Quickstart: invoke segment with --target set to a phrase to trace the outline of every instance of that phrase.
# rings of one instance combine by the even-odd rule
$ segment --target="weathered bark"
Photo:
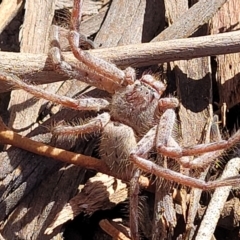
[[[216,56],[217,69],[216,70],[216,79],[218,87],[219,93],[219,99],[218,106],[221,110],[221,120],[224,127],[226,124],[226,111],[240,102],[240,90],[239,77],[240,67],[239,63],[240,59],[240,53],[236,53],[234,54],[229,54],[218,56]],[[240,8],[240,2],[236,0],[231,0],[226,3],[215,16],[212,21],[213,26],[212,27],[212,34],[233,31],[239,29],[240,25],[240,16],[236,10]]]
[[[61,211],[56,217],[51,225],[46,230],[46,234],[51,234],[54,229],[58,226],[63,224],[69,220],[73,219],[82,212],[86,214],[91,215],[95,212],[101,210],[105,210],[113,208],[117,204],[124,201],[128,198],[128,193],[127,186],[119,180],[112,177],[104,174],[98,173],[97,175],[90,179],[85,185],[80,193],[78,194],[67,203]],[[89,205],[86,209],[86,202]],[[104,191],[107,194],[103,194]]]
[[[88,50],[91,54],[97,57],[102,58],[115,64],[120,67],[125,67],[129,66],[138,67],[147,66],[177,60],[186,59],[190,59],[199,57],[215,55],[238,52],[240,51],[240,45],[239,41],[240,31],[210,36],[199,37],[187,39],[181,39],[150,43],[129,45],[117,47]],[[66,76],[60,75],[54,71],[50,60],[46,54],[16,53],[0,52],[0,68],[10,73],[16,74],[21,78],[36,84],[40,84],[65,80],[68,78]],[[66,61],[72,64],[81,64],[73,57],[72,53],[62,53]],[[5,84],[0,84],[0,92],[8,91],[10,87]]]
[[[159,32],[163,30],[164,26],[164,5],[163,1],[143,0],[145,1],[135,0],[130,1],[120,0],[116,0],[112,2],[106,18],[103,24],[95,39],[95,43],[99,46],[104,47],[111,47],[119,45],[125,45],[133,43],[148,42],[152,40]]]
[[[206,0],[199,0],[195,5],[195,1],[190,1],[190,5],[194,5],[187,11],[181,12],[177,7],[172,8],[173,11],[177,9],[179,14],[178,13],[177,19],[170,27],[165,30],[154,39],[153,41],[158,41],[170,39],[175,39],[188,37],[191,35],[198,29],[210,20],[218,10],[227,0],[214,0],[210,1]],[[171,24],[174,18],[168,18],[169,24]],[[170,4],[168,6],[173,7],[175,5],[170,6]],[[169,11],[168,14],[169,16]]]
[[[55,5],[55,1],[36,0],[38,1],[27,1],[25,5],[25,16],[24,23],[22,29],[21,53],[47,53],[49,46],[48,40],[50,27],[53,19]],[[10,114],[9,126],[14,129],[24,134],[30,132],[35,126],[28,128],[29,126],[34,125],[38,117],[38,112],[40,108],[44,101],[35,101],[31,95],[21,90],[14,90],[11,94],[11,101],[9,105],[9,109],[11,109]],[[52,91],[56,91],[58,89],[57,85],[53,85],[46,88],[46,90]],[[33,106],[29,107],[29,102]],[[21,114],[17,114],[18,112],[22,112]],[[27,120],[25,116],[28,116]]]
[[[0,5],[0,35],[5,28],[12,20],[15,17],[22,6],[23,4],[23,0],[17,1],[15,1],[3,0]]]

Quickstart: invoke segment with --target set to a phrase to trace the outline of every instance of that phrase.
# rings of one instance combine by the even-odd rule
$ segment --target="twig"
[[[75,153],[58,148],[50,146],[40,142],[35,141],[16,133],[8,128],[4,124],[0,117],[0,140],[1,144],[9,144],[14,146],[31,152],[40,155],[53,158],[64,162],[81,166],[86,168],[91,169],[105,173],[109,173],[110,172],[107,166],[102,162],[97,159],[92,157],[79,154],[75,154]]]
[[[43,143],[35,141],[26,137],[20,135],[20,134],[16,133],[8,128],[3,122],[0,117],[0,144],[8,144],[25,150],[39,155],[49,157],[63,162],[80,166],[89,169],[95,170],[112,176],[113,173],[104,162],[96,158],[75,153],[65,150],[47,145]],[[146,188],[150,186],[150,182],[149,182],[148,178],[141,176],[139,181],[141,185]],[[123,180],[127,181],[130,179],[125,179]],[[118,175],[113,177],[119,177]]]
[[[100,227],[114,239],[119,240],[130,240],[130,238],[129,238],[124,234],[114,227],[107,219],[104,219],[99,222]]]
[[[160,63],[178,60],[197,58],[199,57],[216,55],[240,52],[240,31],[234,31],[236,32],[231,32],[207,36],[158,42],[151,43],[135,44],[110,48],[104,49],[94,49],[88,51],[94,56],[102,58],[115,64],[120,67],[132,66],[136,67],[153,65]],[[51,60],[44,54],[31,54],[0,52],[0,69],[13,73],[21,78],[31,81],[33,81],[37,84],[42,84],[48,82],[64,81],[65,78],[54,71],[52,65]],[[70,63],[81,64],[73,57],[72,53],[63,53],[63,57]],[[6,85],[4,86],[0,86],[0,91],[7,91],[8,89]]]
[[[0,5],[0,35],[5,28],[12,20],[17,14],[22,5],[24,1],[22,0],[14,1],[16,0],[3,0],[1,4]]]
[[[224,207],[224,205],[226,201],[230,191],[232,187],[229,186],[225,187],[217,188],[214,193],[210,203],[209,204],[204,217],[201,223],[201,225],[198,231],[198,233],[195,239],[198,240],[211,240],[218,221],[221,213]],[[238,174],[240,167],[240,158],[235,158],[230,160],[227,164],[223,173],[221,179],[229,178]]]
[[[185,38],[191,36],[196,30],[209,21],[218,10],[227,0],[214,0],[210,1],[206,0],[200,0],[190,8],[189,9],[186,13],[182,14],[183,15],[169,27],[158,35],[157,37],[153,39],[154,42],[166,40],[171,39]]]

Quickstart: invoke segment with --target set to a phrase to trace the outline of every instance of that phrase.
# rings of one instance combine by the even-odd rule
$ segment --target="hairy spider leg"
[[[31,85],[28,84],[19,79],[17,76],[8,74],[2,71],[1,73],[0,71],[0,80],[5,81],[6,81],[12,85],[13,87],[22,89],[38,98],[42,98],[48,100],[66,107],[78,110],[94,110],[98,111],[101,109],[107,109],[110,103],[106,100],[101,98],[87,98],[73,99],[65,96],[61,96],[53,93],[50,93],[39,88],[35,86]]]
[[[58,27],[53,25],[51,28],[50,35],[50,45],[49,56],[53,64],[54,70],[59,73],[64,75],[70,78],[73,78],[84,82],[103,90],[105,90],[111,93],[114,93],[120,86],[119,84],[115,82],[110,79],[104,77],[96,72],[91,70],[91,69],[81,62],[73,63],[69,63],[65,61],[61,53],[58,32]]]
[[[206,144],[202,144],[196,145],[197,152],[194,152],[195,145],[194,147],[186,148],[182,149],[175,140],[175,139],[171,137],[171,133],[173,128],[174,120],[172,121],[169,119],[175,119],[175,112],[170,109],[164,115],[161,120],[159,126],[157,134],[157,149],[160,154],[173,158],[178,161],[181,166],[187,168],[204,168],[208,166],[218,157],[223,153],[223,150],[227,148],[222,146],[223,141],[224,142],[230,146],[227,147],[230,147],[237,143],[239,135],[238,135],[232,140],[230,139],[227,141],[220,140],[216,142]],[[199,155],[197,154],[205,152],[205,153],[193,159],[185,157],[186,156]],[[215,146],[217,147],[209,152],[207,152],[209,148],[211,149]],[[164,128],[170,127],[169,132],[167,134],[165,132],[168,130]],[[200,153],[198,146],[204,148],[204,152],[200,148]],[[166,145],[166,138],[170,144]],[[221,144],[219,150],[218,146],[219,142]],[[189,148],[192,152],[187,152]],[[181,152],[185,153],[181,155]],[[164,129],[167,130],[164,132]],[[170,122],[171,122],[171,126],[170,126]],[[169,136],[169,138],[166,137]],[[170,103],[171,105],[171,100]]]
[[[138,180],[139,182],[140,173],[139,166],[135,160],[135,158],[139,156],[143,157],[147,157],[147,155],[154,145],[154,141],[156,134],[157,126],[154,126],[153,128],[149,130],[147,134],[138,142],[136,148],[131,152],[130,157],[130,161],[134,163],[135,164],[135,168],[130,184],[130,207],[131,205],[130,212],[130,223],[131,235],[132,239],[137,240],[139,239],[138,218],[139,220],[138,207],[138,201],[139,187]]]
[[[182,148],[180,146],[176,147],[167,146],[166,142],[169,138],[164,138],[162,134],[163,129],[168,125],[165,124],[170,124],[169,120],[175,116],[175,112],[171,109],[168,109],[162,116],[160,122],[157,135],[157,150],[159,153],[172,158],[176,159],[180,159],[181,157],[188,156],[192,156],[202,154],[204,154],[208,152],[211,152],[223,150],[230,148],[237,144],[240,140],[240,130],[239,130],[231,137],[227,140],[222,140],[215,142],[203,144],[198,144],[190,147]],[[181,164],[185,164],[183,161]],[[168,134],[171,132],[170,129]],[[170,136],[172,135],[167,135]]]
[[[138,227],[139,221],[139,215],[138,211],[139,211],[138,207],[139,199],[139,183],[138,183],[140,176],[140,170],[139,168],[135,168],[133,171],[133,174],[130,183],[130,211],[129,209],[130,215],[130,224],[131,238],[134,240],[138,240],[140,239],[139,232],[139,225]]]
[[[84,155],[83,154],[75,153],[62,149],[45,144],[41,142],[38,142],[23,136],[13,131],[6,126],[0,116],[0,140],[1,144],[9,144],[14,146],[36,154],[52,158],[66,163],[73,164],[90,169],[102,172],[107,174],[111,174],[110,173],[109,169],[106,164],[93,157]]]
[[[92,56],[88,53],[83,51],[79,48],[78,49],[79,42],[79,38],[80,36],[78,31],[79,29],[80,24],[79,22],[81,18],[82,12],[82,6],[83,0],[74,0],[73,8],[74,10],[72,13],[72,17],[71,24],[72,22],[71,30],[69,36],[69,42],[71,46],[72,51],[74,55],[79,61],[84,63],[85,64],[93,70],[97,72],[101,75],[105,77],[109,78],[118,83],[121,84],[124,82],[125,75],[124,71],[123,71],[119,69],[115,66],[101,59]]]
[[[71,18],[71,30],[69,34],[69,41],[72,51],[74,55],[80,62],[77,64],[70,64],[63,60],[63,57],[61,53],[58,35],[57,27],[52,27],[51,40],[51,47],[49,55],[57,72],[69,76],[69,77],[78,79],[96,87],[107,91],[113,93],[122,86],[125,86],[134,82],[136,77],[135,71],[129,67],[125,71],[118,69],[115,65],[103,60],[90,55],[88,52],[84,51],[79,48],[79,40],[80,36],[79,31],[82,12],[82,0],[74,0],[73,10]]]
[[[182,152],[187,153],[186,149],[182,150],[175,140],[171,137],[175,120],[175,112],[171,109],[169,109],[164,112],[159,121],[159,124],[148,131],[148,132],[138,143],[136,149],[133,150],[130,155],[130,160],[139,168],[146,172],[154,174],[157,176],[171,181],[178,182],[184,185],[191,187],[199,188],[204,190],[208,190],[223,186],[238,185],[240,182],[240,177],[238,176],[226,179],[206,182],[203,180],[193,178],[174,171],[160,166],[151,161],[147,160],[147,154],[154,146],[164,146],[164,149],[167,149],[167,154],[161,152],[159,147],[157,149],[159,154],[172,157],[177,160],[182,164],[185,160],[189,162],[189,159],[180,155],[179,159],[175,153]],[[138,219],[138,213],[136,204],[137,200],[137,196],[139,188],[138,183],[139,171],[136,171],[131,182],[131,186],[132,196],[130,200],[132,204],[130,209],[131,213],[130,215],[131,227],[132,235],[133,239],[139,239],[138,232],[138,227],[135,223],[136,219]],[[237,142],[237,139],[239,139],[239,134],[236,133],[228,142],[228,146],[232,145]],[[220,152],[218,151],[212,153],[211,161],[213,161],[215,156],[219,156]],[[202,159],[206,158],[206,154],[204,154]],[[213,144],[218,146],[218,142]],[[197,162],[201,161],[198,157]],[[183,154],[186,156],[187,154]]]
[[[238,176],[226,179],[206,182],[202,180],[196,179],[168,169],[162,167],[146,159],[141,156],[152,148],[156,144],[155,146],[164,146],[164,149],[167,149],[167,153],[170,155],[165,155],[166,151],[163,153],[159,151],[159,148],[157,148],[159,154],[163,154],[165,156],[173,156],[174,159],[178,160],[176,156],[175,152],[181,152],[187,153],[187,148],[183,148],[182,150],[180,146],[169,146],[167,143],[173,141],[168,137],[171,133],[173,124],[173,119],[175,114],[173,110],[169,109],[163,113],[160,119],[160,123],[157,128],[155,132],[153,131],[156,126],[149,131],[139,142],[136,149],[132,152],[129,159],[141,169],[149,173],[155,174],[156,176],[164,178],[171,181],[178,182],[184,185],[191,187],[199,188],[204,190],[208,190],[223,186],[238,185],[240,182],[240,177]],[[223,144],[220,144],[221,148],[219,147],[217,142],[210,144],[210,146],[214,145],[212,146],[217,150],[232,146],[234,144],[239,141],[240,130],[228,140],[222,148]],[[190,148],[189,155],[193,155],[192,148]],[[164,137],[160,136],[162,131],[163,136]],[[213,152],[212,148],[207,148],[207,150],[211,149]],[[204,144],[200,144],[200,146],[204,145]],[[185,157],[188,154],[184,154]],[[219,142],[222,143],[222,141]],[[206,144],[208,146],[209,144]]]
[[[110,116],[108,112],[100,114],[98,116],[93,118],[86,123],[81,125],[73,126],[57,126],[52,129],[52,133],[56,135],[77,135],[81,134],[81,135],[93,133],[102,131],[107,124],[110,120]]]

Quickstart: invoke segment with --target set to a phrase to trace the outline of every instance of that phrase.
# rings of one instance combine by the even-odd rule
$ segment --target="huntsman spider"
[[[130,226],[132,239],[139,239],[138,218],[138,202],[140,170],[158,177],[190,187],[208,190],[223,186],[236,185],[240,183],[240,177],[238,176],[222,180],[218,180],[207,182],[183,174],[161,166],[149,160],[149,153],[153,150],[158,154],[175,160],[182,166],[188,168],[204,168],[213,162],[214,159],[222,153],[222,151],[235,145],[240,139],[240,131],[238,131],[231,137],[227,140],[223,140],[206,144],[200,144],[185,148],[182,148],[174,138],[172,132],[173,132],[176,116],[175,109],[179,104],[178,99],[173,97],[161,97],[167,86],[153,76],[149,74],[145,74],[136,80],[135,70],[130,67],[123,70],[108,62],[92,56],[87,52],[79,49],[79,29],[82,10],[82,0],[74,0],[74,4],[71,21],[71,27],[69,35],[69,41],[73,55],[82,63],[79,66],[71,65],[63,60],[59,46],[57,29],[53,29],[52,43],[49,56],[52,58],[55,70],[72,78],[79,79],[93,86],[107,91],[112,94],[112,98],[110,102],[105,99],[97,98],[86,98],[74,99],[49,93],[37,88],[39,87],[26,84],[16,77],[11,77],[0,74],[0,79],[8,81],[14,86],[22,89],[40,98],[44,98],[67,107],[79,110],[90,110],[101,111],[97,117],[91,119],[89,122],[79,126],[63,126],[54,128],[53,131],[58,134],[74,134],[101,132],[102,136],[100,143],[100,150],[101,160],[105,162],[112,172],[118,172],[119,176],[130,179]],[[190,161],[188,156],[198,156]],[[81,160],[88,157],[81,155]],[[83,69],[79,68],[83,65]]]

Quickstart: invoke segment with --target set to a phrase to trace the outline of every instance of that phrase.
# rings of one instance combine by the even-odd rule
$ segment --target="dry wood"
[[[157,35],[159,31],[163,30],[164,26],[164,6],[162,1],[144,0],[145,1],[137,0],[128,1],[122,0],[113,0],[112,2],[106,18],[103,24],[94,41],[97,46],[106,47],[112,47],[116,46],[129,44],[134,43],[147,42],[151,41],[153,37]]]
[[[80,33],[88,37],[97,33],[99,30],[109,7],[109,4],[110,0],[102,1],[97,1],[87,0],[89,1],[84,1],[83,6],[83,17],[80,28]],[[67,1],[71,4],[64,4],[57,2],[56,10],[61,9],[60,13],[56,13],[56,18],[54,22],[56,25],[64,27],[66,32],[68,33],[69,31],[70,18],[73,1]],[[70,49],[70,46],[68,40],[64,40],[66,41],[65,45]],[[88,6],[92,6],[90,5],[94,5],[90,8],[92,9],[92,13]]]
[[[24,22],[22,27],[21,46],[20,52],[24,53],[47,53],[49,48],[48,37],[49,31],[54,13],[55,1],[36,0],[38,1],[26,1],[25,8],[25,17]],[[32,99],[32,95],[25,92],[21,90],[15,90],[11,92],[11,100],[9,104],[10,113],[9,126],[25,134],[29,132],[36,127],[35,123],[39,115],[38,112],[42,105],[44,101],[35,101]],[[56,91],[61,83],[55,85],[45,86],[45,89],[51,91]],[[32,102],[32,106],[28,108],[28,102]],[[32,125],[30,129],[27,127]],[[16,114],[20,112],[22,114]],[[28,118],[24,117],[28,115]]]
[[[79,193],[70,200],[57,215],[52,224],[46,229],[45,234],[51,234],[54,229],[59,226],[72,219],[78,215],[82,212],[85,214],[90,215],[97,211],[110,209],[117,204],[126,200],[128,196],[127,186],[119,180],[104,174],[98,173],[97,175],[89,179],[88,181],[81,190],[81,192]]]
[[[26,1],[25,10],[25,17],[24,22],[22,27],[21,42],[21,52],[28,53],[48,53],[49,44],[48,40],[49,32],[53,17],[54,13],[55,5],[55,0],[51,1],[39,0],[34,1]]]
[[[63,165],[59,166],[59,163],[53,165],[53,161],[49,159],[45,162],[43,167],[44,159],[37,157],[31,156],[22,151],[17,154],[31,161],[27,165],[17,168],[20,176],[16,175],[17,171],[12,171],[16,173],[9,175],[12,179],[8,185],[8,189],[13,188],[12,184],[16,186],[13,192],[6,195],[6,190],[4,191],[6,207],[11,207],[13,205],[13,201],[17,201],[17,206],[13,209],[8,209],[7,217],[1,227],[2,227],[1,232],[5,239],[13,239],[17,236],[21,239],[39,239],[39,235],[41,239],[46,239],[42,225],[48,226],[54,218],[55,213],[59,211],[65,203],[69,200],[69,196],[73,196],[77,190],[76,183],[77,185],[84,180],[84,171],[79,168],[76,168],[72,166],[65,166]],[[53,235],[54,236],[61,231],[58,227],[48,239],[52,239]],[[1,203],[1,213],[5,213],[6,210],[3,203]],[[34,164],[34,160],[43,160],[39,165]],[[25,196],[23,201],[18,200],[20,196]],[[38,168],[34,170],[33,166]],[[1,218],[7,215],[3,214]]]
[[[195,239],[198,240],[204,239],[209,240],[211,240],[212,236],[214,232],[221,213],[224,208],[225,203],[228,197],[231,190],[231,187],[222,187],[216,189],[209,204],[202,221],[196,237]],[[221,179],[228,178],[232,177],[238,174],[240,167],[240,158],[232,158],[227,164],[221,177]]]
[[[56,7],[55,5],[56,10],[67,8],[72,8],[73,4],[74,3],[70,0],[57,0],[56,3]]]
[[[199,202],[201,197],[202,191],[203,190],[197,189],[192,189],[190,195],[189,208],[187,222],[186,227],[188,234],[189,239],[193,239],[195,235],[195,233],[197,226],[194,225],[195,218],[199,208]],[[206,125],[204,143],[208,143],[216,141],[220,141],[222,139],[218,124],[219,120],[217,115],[214,115],[214,117],[209,119],[208,123]],[[199,179],[200,179],[204,180],[206,177],[210,168],[210,166],[209,166],[201,173]],[[212,112],[212,108],[208,109]]]
[[[239,227],[240,217],[240,201],[238,197],[236,196],[225,202],[224,207],[221,213],[220,217],[218,221],[218,226],[222,227],[222,228],[231,230],[231,232],[233,232],[232,230],[233,228],[237,228]],[[200,219],[202,219],[206,211],[207,207],[208,206],[202,206],[202,207],[198,209],[198,214]]]
[[[5,28],[12,20],[17,14],[19,10],[20,10],[22,6],[24,1],[22,0],[14,1],[16,0],[3,0],[0,5],[0,35]]]
[[[59,160],[69,163],[77,165],[91,169],[94,169],[103,173],[109,173],[108,167],[107,167],[105,163],[100,161],[97,159],[90,157],[86,157],[81,154],[77,154],[77,155],[71,152],[65,151],[61,149],[48,146],[40,142],[34,141],[28,138],[22,136],[14,132],[5,126],[1,119],[0,118],[1,129],[1,133],[0,140],[1,144],[11,144],[11,146],[14,141],[15,142],[14,146],[17,147],[24,149],[26,148],[30,151],[37,154],[47,156],[45,157],[59,158]]]
[[[182,12],[178,11],[178,16],[176,21],[169,27],[157,36],[153,41],[155,42],[170,39],[175,39],[188,37],[192,35],[195,31],[210,20],[218,10],[227,0],[214,0],[210,1],[206,0],[200,0],[200,1],[192,6],[187,12]],[[179,10],[175,6],[175,10]],[[171,18],[168,20],[173,21]]]
[[[240,58],[240,53],[236,53],[234,54],[229,54],[221,56],[216,56],[217,69],[216,70],[216,80],[218,85],[219,95],[219,108],[221,108],[222,117],[221,120],[224,127],[226,123],[226,116],[225,118],[226,111],[240,102],[240,87],[239,80],[240,64],[239,66]],[[240,1],[236,0],[231,0],[226,3],[219,11],[212,20],[212,32],[213,34],[238,30],[240,26],[240,14],[235,10],[240,8]]]
[[[211,18],[226,1],[224,0],[219,1],[215,0],[211,2],[210,1],[202,0],[186,11],[186,0],[176,2],[168,1],[164,1],[164,5],[160,2],[152,4],[150,3],[146,4],[145,1],[134,0],[127,4],[121,0],[115,0],[111,5],[107,18],[95,39],[96,45],[103,46],[110,46],[123,45],[121,38],[127,40],[124,40],[124,44],[132,43],[137,40],[143,42],[150,41],[150,40],[154,42],[171,39],[175,39],[188,37],[204,24],[208,22]],[[164,14],[167,19],[170,26],[153,39],[148,37],[155,35],[165,28],[164,23],[165,19],[163,18]],[[131,33],[136,30],[142,32],[142,39],[135,39],[133,38],[140,35],[136,34],[133,37]],[[109,37],[109,32],[113,32],[115,36],[115,42],[110,42],[113,41]],[[145,8],[144,20],[141,26],[138,23],[142,21],[143,11],[144,6]],[[155,21],[160,22],[157,30],[156,27]],[[134,17],[130,11],[131,8],[134,9]],[[118,13],[118,18],[115,20],[115,14]],[[174,24],[173,23],[174,14],[176,14]],[[143,26],[147,21],[148,27]],[[164,8],[166,9],[166,13],[163,12]],[[148,22],[153,22],[151,26]],[[116,32],[121,34],[116,36]],[[125,26],[120,29],[119,26]],[[101,41],[97,41],[99,37]],[[194,0],[192,4],[195,4]]]
[[[80,28],[80,32],[85,35],[88,36],[92,35],[98,32],[100,28],[105,16],[108,9],[109,8],[108,5],[107,5],[100,9],[99,13],[92,16],[82,22]],[[69,43],[68,44],[69,46]]]
[[[97,57],[100,57],[113,63],[120,67],[132,66],[135,67],[145,66],[177,60],[194,58],[213,55],[240,52],[240,42],[239,44],[240,31],[233,32],[208,36],[185,39],[172,40],[160,42],[129,45],[111,48],[89,50],[90,53]],[[0,68],[11,73],[18,75],[19,77],[29,81],[33,81],[37,84],[64,80],[65,78],[54,72],[49,58],[44,54],[25,54],[0,52]],[[65,60],[71,63],[78,63],[71,53],[63,53]],[[1,85],[0,90],[1,92],[9,90],[9,86]]]
[[[173,1],[168,1],[166,0],[164,1],[165,5],[165,13],[166,19],[169,25],[170,26],[176,24],[177,19],[181,17],[180,16],[184,14],[185,15],[188,9],[188,2],[187,0]]]
[[[8,185],[2,184],[11,188],[11,182],[17,181],[14,176],[22,178],[13,191],[9,192],[5,186],[2,190],[5,196],[2,200],[1,207],[2,216],[5,220],[2,226],[2,233],[6,239],[11,239],[16,237],[16,231],[19,238],[26,239],[36,239],[42,232],[42,226],[50,221],[52,212],[52,218],[60,205],[68,200],[69,196],[73,194],[79,181],[82,181],[85,172],[81,170],[76,170],[80,175],[79,177],[70,171],[72,175],[76,180],[72,184],[65,170],[66,177],[61,176],[61,171],[59,172],[59,163],[50,163],[49,172],[44,165],[39,165],[35,162],[31,162],[24,166],[15,166],[12,171],[12,174],[8,175],[12,180]],[[21,36],[21,53],[47,53],[49,48],[48,37],[49,31],[52,21],[55,5],[55,1],[36,0],[38,1],[26,1],[25,8],[25,16]],[[39,112],[45,101],[41,100],[37,101],[29,94],[20,90],[15,90],[11,92],[11,100],[9,104],[10,119],[8,124],[14,129],[26,134],[32,131],[37,125],[36,123],[39,116]],[[6,166],[11,165],[12,161],[20,161],[22,165],[25,159],[30,160],[30,155],[24,157],[24,153],[22,150],[21,154],[6,158]],[[61,84],[61,82],[47,86],[43,86],[46,90],[56,92]],[[46,180],[45,184],[39,185],[48,175],[52,170],[52,179]],[[64,195],[60,193],[61,187],[66,188]],[[21,197],[25,197],[21,207],[19,204]],[[59,206],[51,204],[59,199]],[[27,203],[31,212],[23,206]],[[37,167],[38,172],[34,175],[34,167]],[[7,182],[9,178],[4,178],[2,182]],[[11,154],[13,150],[9,149],[7,154]],[[19,224],[12,225],[13,222],[19,222]],[[36,158],[41,160],[41,157]],[[41,174],[43,177],[41,181]],[[56,181],[58,184],[56,188]],[[22,141],[20,137],[19,141]],[[68,184],[67,188],[65,184]]]
[[[219,225],[227,229],[232,229],[234,226],[234,228],[239,227],[240,217],[240,201],[238,197],[233,197],[232,199],[226,202],[223,210],[221,213],[221,217],[219,220]]]
[[[114,226],[112,220],[111,222],[106,219],[104,219],[99,222],[100,227],[106,232],[115,240],[131,240],[130,237],[128,237],[122,232]]]

